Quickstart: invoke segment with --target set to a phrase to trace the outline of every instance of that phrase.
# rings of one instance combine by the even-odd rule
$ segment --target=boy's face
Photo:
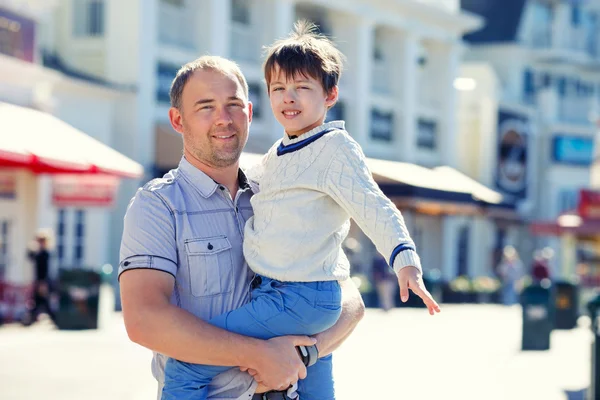
[[[284,128],[288,136],[298,136],[309,131],[323,123],[328,108],[334,105],[337,99],[337,87],[334,87],[328,95],[319,81],[312,77],[296,74],[293,79],[288,80],[279,67],[275,66],[269,88],[269,93],[271,108],[277,120]]]

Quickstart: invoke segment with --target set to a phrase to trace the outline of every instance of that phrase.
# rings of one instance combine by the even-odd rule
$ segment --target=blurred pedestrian
[[[393,270],[389,267],[385,258],[379,253],[377,251],[373,259],[373,276],[379,300],[379,305],[384,311],[388,311],[394,307],[397,289],[398,288],[396,275]]]
[[[550,279],[549,263],[549,259],[545,255],[543,251],[538,251],[535,252],[531,270],[531,275],[533,282],[538,283],[545,279]]]
[[[508,305],[512,305],[517,303],[517,292],[516,287],[517,281],[522,277],[523,265],[514,246],[506,246],[503,251],[502,259],[498,267],[498,272],[502,282],[502,292],[503,304]]]
[[[29,245],[28,258],[33,262],[34,268],[34,278],[32,298],[32,305],[26,322],[34,323],[40,314],[43,310],[54,322],[55,317],[52,309],[50,300],[51,288],[51,282],[49,270],[50,260],[50,254],[48,246],[49,233],[41,232],[36,235],[35,240]]]

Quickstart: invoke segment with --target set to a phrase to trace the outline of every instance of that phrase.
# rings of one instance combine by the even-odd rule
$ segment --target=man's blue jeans
[[[241,308],[228,312],[210,320],[211,324],[232,332],[261,339],[267,339],[278,336],[291,335],[313,335],[323,331],[334,325],[341,313],[341,289],[337,281],[310,282],[282,282],[261,276],[262,283],[252,291],[252,300]],[[231,367],[212,366],[186,363],[169,358],[165,368],[165,383],[161,400],[181,400],[186,399],[203,400],[207,398],[207,387],[213,377]],[[334,400],[332,366],[332,357],[328,356],[320,359],[307,370],[307,378],[298,382],[298,392],[301,400]]]

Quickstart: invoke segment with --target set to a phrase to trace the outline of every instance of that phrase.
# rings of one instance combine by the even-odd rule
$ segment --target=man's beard
[[[199,149],[197,153],[200,159],[204,159],[208,161],[215,167],[228,167],[238,162],[245,143],[240,143],[241,139],[238,130],[231,128],[233,129],[221,130],[215,129],[210,132],[209,137],[209,149]],[[234,134],[233,142],[225,145],[221,146],[212,139],[212,135],[226,135],[228,134]]]

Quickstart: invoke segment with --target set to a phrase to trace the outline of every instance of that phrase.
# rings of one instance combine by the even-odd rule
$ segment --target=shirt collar
[[[288,135],[284,133],[282,141],[283,145],[286,146],[294,144],[307,139],[320,133],[327,129],[336,128],[340,129],[345,130],[345,122],[341,120],[336,120],[320,125],[305,133],[300,135],[294,139],[290,139]]]
[[[179,169],[186,179],[192,183],[196,189],[200,192],[203,197],[207,198],[213,195],[219,186],[219,183],[197,168],[192,165],[189,161],[182,157],[179,164]],[[238,169],[238,175],[239,187],[241,191],[244,191],[250,187],[247,178],[241,169]]]

